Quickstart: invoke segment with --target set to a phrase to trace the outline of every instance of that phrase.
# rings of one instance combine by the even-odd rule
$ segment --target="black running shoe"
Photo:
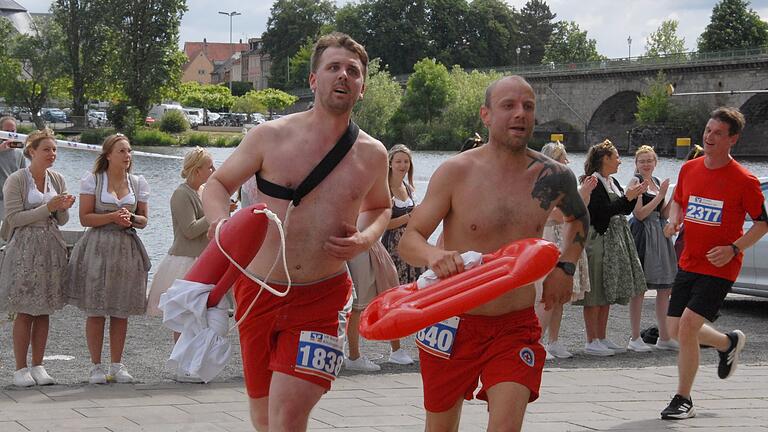
[[[732,343],[730,349],[724,352],[718,351],[719,356],[718,373],[719,378],[725,379],[731,376],[736,370],[740,353],[743,349],[747,338],[741,330],[735,330],[726,334]]]
[[[695,417],[695,410],[693,406],[692,400],[678,394],[673,397],[670,403],[661,413],[661,419],[666,420],[680,420]]]

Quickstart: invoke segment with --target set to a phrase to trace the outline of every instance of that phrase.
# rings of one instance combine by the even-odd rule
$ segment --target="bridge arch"
[[[754,95],[747,100],[740,108],[746,119],[746,125],[743,131],[739,142],[733,149],[735,154],[748,155],[764,154],[765,150],[764,146],[768,139],[768,93],[760,93]]]
[[[566,121],[560,118],[536,125],[534,135],[535,142],[550,142],[551,134],[560,134],[564,135],[564,143],[568,151],[581,150],[585,150],[583,132],[577,126],[573,125]]]
[[[620,152],[626,150],[629,144],[627,133],[630,129],[636,125],[635,114],[637,110],[637,99],[640,93],[632,90],[618,92],[605,100],[599,105],[592,115],[588,127],[587,138],[589,146],[607,139],[611,140]]]

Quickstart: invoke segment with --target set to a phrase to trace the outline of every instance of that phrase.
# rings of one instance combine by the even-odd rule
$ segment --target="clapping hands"
[[[50,212],[52,212],[69,209],[74,204],[75,200],[75,196],[68,194],[62,194],[54,196],[47,204],[47,207]]]

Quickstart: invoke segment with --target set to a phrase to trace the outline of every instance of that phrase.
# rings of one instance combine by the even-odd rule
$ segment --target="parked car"
[[[102,127],[106,125],[108,121],[106,112],[103,111],[89,110],[87,114],[88,122],[89,127]]]
[[[741,271],[737,280],[734,284],[732,290],[733,293],[764,297],[768,297],[768,235],[762,238],[754,245],[744,251],[743,263]],[[768,196],[768,177],[760,178],[761,186],[764,196]],[[751,219],[748,215],[744,225],[745,233],[753,224]]]
[[[66,113],[62,110],[57,108],[45,108],[41,110],[42,116],[45,121],[57,123],[62,123],[67,121]]]
[[[192,128],[195,128],[203,123],[203,110],[200,108],[184,108],[183,110]]]

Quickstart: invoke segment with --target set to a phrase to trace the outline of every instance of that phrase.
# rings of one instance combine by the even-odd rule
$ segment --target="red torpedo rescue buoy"
[[[545,240],[531,238],[514,242],[491,254],[484,255],[481,265],[442,280],[426,288],[418,289],[415,282],[391,289],[377,296],[361,314],[360,334],[368,340],[391,340],[405,337],[425,327],[462,313],[488,302],[513,289],[530,284],[546,276],[554,267],[560,255],[557,246]]]
[[[222,248],[243,268],[247,267],[257,254],[265,238],[268,226],[268,217],[262,213],[254,213],[254,210],[266,210],[266,204],[260,203],[242,209],[237,212],[222,225],[220,229],[219,238]],[[218,304],[221,299],[231,287],[240,274],[240,270],[233,266],[219,248],[213,238],[184,277],[184,280],[215,285],[209,295],[207,303],[208,307],[212,307]]]

